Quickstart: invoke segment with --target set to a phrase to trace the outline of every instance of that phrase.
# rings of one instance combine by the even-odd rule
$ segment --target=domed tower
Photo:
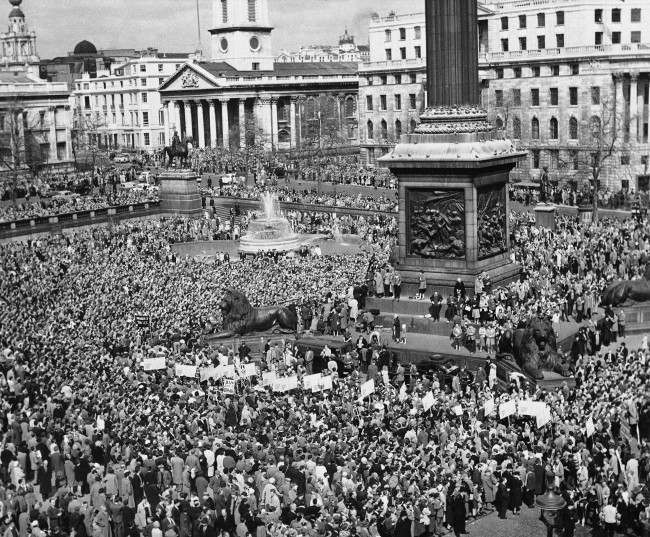
[[[273,70],[274,58],[272,50],[271,34],[273,29],[270,25],[268,9],[268,0],[214,0],[214,27],[210,30],[211,38],[211,56],[213,61],[226,62],[239,70],[246,71],[256,70],[265,71]]]
[[[4,69],[15,70],[33,70],[38,75],[38,70],[39,58],[36,52],[36,36],[34,32],[28,31],[24,13],[21,8],[22,0],[8,0],[13,7],[9,15],[9,24],[7,32],[0,34],[0,41],[2,53],[0,60]]]

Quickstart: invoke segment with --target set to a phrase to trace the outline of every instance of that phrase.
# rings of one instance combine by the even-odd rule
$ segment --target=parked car
[[[116,156],[115,155],[114,162],[117,163],[129,163],[130,161],[129,155],[121,154]]]

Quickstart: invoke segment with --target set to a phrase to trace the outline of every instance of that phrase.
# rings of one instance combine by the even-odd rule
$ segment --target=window
[[[513,138],[518,139],[522,138],[521,137],[521,121],[519,117],[514,115],[513,120]]]
[[[402,80],[401,78],[401,74],[395,74],[394,77],[394,83],[398,85],[401,84]]]
[[[560,74],[560,69],[559,65],[555,65],[551,66],[551,72],[552,76],[559,76]]]
[[[387,79],[388,81],[387,75],[381,75],[380,77],[380,81],[381,85],[387,85]]]
[[[417,126],[417,123],[415,119],[411,119],[410,122],[410,132],[413,133],[414,133]]]
[[[370,120],[368,120],[367,125],[367,138],[371,140],[374,138],[374,126],[372,121]]]
[[[535,117],[533,117],[531,121],[531,138],[537,140],[540,138],[539,125],[539,120]]]
[[[164,126],[165,125],[164,110],[160,110],[159,113],[159,124],[160,126]]]
[[[631,11],[631,22],[635,23],[636,22],[641,22],[641,9],[639,8],[632,8]]]
[[[577,140],[578,138],[578,122],[576,118],[572,116],[569,121],[569,139],[573,140]]]
[[[546,49],[545,36],[541,35],[542,36],[537,36],[537,41],[538,49]]]
[[[366,98],[366,107],[367,111],[372,111],[373,109],[373,98],[371,95],[367,95]]]
[[[631,43],[641,43],[641,32],[639,31],[632,31],[631,34]]]
[[[406,30],[405,28],[401,28],[399,29],[400,41],[402,41],[406,40]]]
[[[405,47],[401,47],[400,50],[400,58],[404,60],[405,59],[407,58],[407,54],[406,49]]]
[[[163,84],[165,79],[163,78],[159,78],[158,81],[158,85],[161,86]]]
[[[558,138],[558,120],[554,117],[552,117],[549,124],[549,135],[550,139],[555,140],[559,139]]]
[[[621,22],[621,10],[618,8],[613,8],[611,11],[611,20],[613,23],[617,23]]]
[[[143,92],[142,95],[142,103],[147,103],[148,101],[148,97],[146,92]]]
[[[416,46],[414,47],[415,51],[415,58],[421,58],[422,56],[421,46]]]
[[[374,84],[374,80],[372,76],[370,76],[367,78],[367,82],[368,86],[372,86]]]
[[[147,84],[147,79],[145,78],[141,78],[141,86],[146,86]]]
[[[381,137],[384,141],[385,140],[388,138],[388,133],[387,122],[384,120],[382,120],[380,124],[381,130]]]
[[[497,107],[502,107],[503,105],[503,90],[495,90],[495,103]]]
[[[259,71],[260,69],[260,63],[258,62],[252,62],[252,71]]]
[[[538,13],[537,16],[537,26],[540,27],[545,27],[545,13]]]
[[[556,14],[556,25],[560,26],[563,25],[564,25],[565,15],[564,11],[557,11]]]
[[[147,72],[146,64],[140,64],[139,68],[140,72],[145,73]]]
[[[143,126],[149,126],[149,113],[145,111],[143,112],[142,113],[142,118]]]
[[[532,106],[539,106],[540,104],[540,93],[538,88],[535,88],[531,89],[531,102]]]
[[[498,68],[497,67],[496,72],[497,79],[503,79],[504,77],[504,72],[503,68]]]
[[[385,51],[386,61],[392,61],[392,50],[390,49],[386,49]]]
[[[564,34],[556,34],[556,47],[558,48],[562,48],[566,45],[565,44]]]
[[[595,32],[595,40],[594,38],[595,45],[602,45],[603,43],[603,32]]]
[[[146,132],[144,134],[144,144],[145,146],[149,146],[150,144],[150,133]]]
[[[602,9],[595,9],[594,14],[594,22],[598,23],[602,23]]]
[[[513,89],[512,90],[512,96],[513,106],[521,106],[521,91],[519,88],[515,88]]]
[[[520,50],[527,50],[527,41],[526,37],[519,37],[519,44]]]
[[[163,72],[164,68],[164,65],[162,64],[158,64],[158,73]]]
[[[527,26],[527,19],[526,15],[519,15],[519,28],[521,29],[525,29]]]
[[[569,89],[570,103],[571,106],[577,106],[578,104],[578,88],[576,87],[570,87]]]
[[[398,118],[395,122],[395,134],[396,138],[397,138],[401,137],[402,133],[402,124],[400,120]]]
[[[416,73],[410,73],[409,76],[411,85],[417,83],[417,77]]]
[[[386,30],[385,31],[385,42],[390,42],[391,40],[391,31],[392,30],[388,29]]]
[[[538,78],[540,77],[540,67],[538,66],[534,66],[532,69],[532,73],[533,77]]]
[[[356,106],[357,100],[353,97],[348,97],[345,101],[345,117],[354,117],[356,114]]]
[[[91,107],[90,100],[90,96],[84,96],[84,108],[86,109],[90,109]]]
[[[394,96],[395,106],[395,110],[401,110],[402,106],[401,95],[397,94]]]
[[[257,0],[248,0],[248,21],[251,22],[256,22],[257,17],[256,16],[256,8]]]
[[[502,38],[501,41],[501,47],[503,52],[508,52],[509,50],[509,40],[506,38]]]
[[[386,95],[380,95],[380,108],[383,112],[384,111],[387,109],[387,99]]]
[[[601,102],[601,96],[600,87],[591,87],[591,101],[592,105],[599,105]]]
[[[557,106],[559,103],[559,93],[558,88],[550,88],[549,91],[550,100],[550,104],[553,106]]]
[[[513,69],[513,73],[515,78],[521,78],[522,74],[522,70],[521,67],[516,67]]]
[[[416,40],[421,39],[421,27],[419,26],[415,26],[414,29],[415,38]]]
[[[227,24],[228,20],[228,0],[221,0],[222,14],[222,22]]]
[[[413,110],[417,109],[417,98],[416,94],[409,94],[409,107],[412,111]]]
[[[574,63],[570,65],[571,73],[571,75],[579,75],[580,71],[580,67],[578,63]]]
[[[503,121],[501,117],[497,117],[495,123],[496,129],[499,130],[503,130]]]
[[[621,32],[612,32],[611,37],[612,44],[620,44],[621,42]]]
[[[532,168],[535,169],[539,169],[540,165],[540,150],[536,149],[535,149],[531,151]]]
[[[621,165],[630,165],[630,154],[628,153],[622,153],[620,159]]]
[[[509,26],[508,21],[508,17],[502,17],[501,20],[501,29],[504,30],[508,30]]]

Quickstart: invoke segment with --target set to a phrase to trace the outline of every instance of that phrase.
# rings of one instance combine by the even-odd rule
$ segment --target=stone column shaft
[[[185,101],[184,104],[185,129],[185,136],[190,137],[194,139],[192,120],[191,105],[190,101]]]
[[[224,149],[229,149],[230,145],[229,134],[229,128],[228,105],[228,100],[221,100],[222,123],[223,145]]]
[[[216,107],[215,103],[212,99],[209,103],[210,139],[210,146],[216,149],[218,142],[218,136],[216,122]]]
[[[204,124],[203,105],[203,101],[196,101],[197,117],[197,124],[198,148],[205,148],[205,129]]]
[[[56,108],[52,106],[49,110],[49,146],[50,156],[49,161],[53,162],[58,160],[57,149],[56,124]]]
[[[245,99],[240,98],[238,104],[238,113],[240,145],[242,149],[246,147],[246,124],[245,103]]]

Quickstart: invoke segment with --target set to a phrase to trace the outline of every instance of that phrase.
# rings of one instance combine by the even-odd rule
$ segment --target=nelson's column
[[[486,271],[495,285],[516,278],[519,269],[509,259],[510,246],[508,217],[509,207],[507,188],[510,172],[524,153],[518,152],[511,141],[497,137],[479,103],[477,0],[425,0],[427,51],[427,87],[429,107],[423,113],[414,134],[403,135],[400,142],[390,154],[380,159],[399,179],[399,228],[398,267],[405,282],[416,282],[420,269],[424,272],[429,284],[444,291],[450,291],[457,278],[461,278],[468,289],[473,289],[476,275]]]

